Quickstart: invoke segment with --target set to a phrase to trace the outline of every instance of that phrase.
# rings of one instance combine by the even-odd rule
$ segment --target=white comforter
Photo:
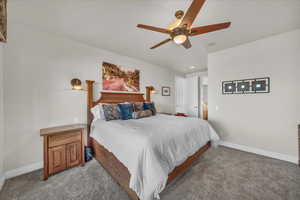
[[[108,121],[98,120],[93,122],[91,136],[117,157],[128,169],[131,175],[129,187],[134,190],[141,200],[152,200],[155,198],[159,199],[159,194],[164,188],[170,172],[177,166],[181,164],[190,156],[202,147],[209,141],[212,141],[214,145],[218,142],[219,138],[208,122],[199,119],[193,118],[178,117],[159,114],[158,115],[146,118],[134,120],[118,120]]]

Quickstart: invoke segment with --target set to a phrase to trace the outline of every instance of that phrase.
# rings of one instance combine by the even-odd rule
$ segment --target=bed
[[[151,117],[137,120],[115,120],[107,122],[102,120],[94,120],[90,111],[91,108],[99,103],[145,102],[143,94],[137,93],[119,93],[101,92],[101,97],[96,101],[93,100],[93,81],[87,81],[88,89],[88,106],[89,144],[93,149],[95,158],[124,189],[132,200],[152,200],[159,197],[160,192],[177,177],[185,171],[200,156],[218,141],[218,137],[207,121],[159,114]]]

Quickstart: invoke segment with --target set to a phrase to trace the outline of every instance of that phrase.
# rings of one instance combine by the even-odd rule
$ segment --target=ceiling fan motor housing
[[[181,19],[184,15],[184,11],[180,10],[178,10],[177,12],[176,10],[175,16],[177,19]]]
[[[176,27],[178,28],[173,29],[172,33],[170,35],[173,40],[176,36],[180,35],[184,35],[188,36],[189,35],[189,31],[185,28],[181,27]]]

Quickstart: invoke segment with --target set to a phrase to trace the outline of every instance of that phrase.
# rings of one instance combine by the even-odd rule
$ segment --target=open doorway
[[[208,76],[207,72],[201,72],[193,74],[189,74],[184,77],[175,77],[176,97],[176,113],[184,113],[190,117],[194,117],[199,118],[206,120],[208,119]]]
[[[201,97],[200,102],[201,107],[200,112],[201,118],[205,120],[208,120],[208,85],[202,85],[200,89],[201,94],[200,97]]]
[[[207,73],[206,73],[199,76],[200,80],[199,81],[199,95],[200,93],[199,100],[199,113],[200,117],[205,120],[208,120],[208,77]]]

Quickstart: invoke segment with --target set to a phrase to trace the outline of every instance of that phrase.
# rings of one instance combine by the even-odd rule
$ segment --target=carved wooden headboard
[[[145,94],[139,93],[133,93],[113,92],[100,92],[101,95],[99,99],[95,101],[94,100],[93,86],[95,81],[88,80],[86,81],[87,85],[87,120],[88,126],[89,128],[93,119],[93,116],[90,110],[91,108],[100,103],[104,103],[113,104],[128,102],[145,102],[144,95]]]

